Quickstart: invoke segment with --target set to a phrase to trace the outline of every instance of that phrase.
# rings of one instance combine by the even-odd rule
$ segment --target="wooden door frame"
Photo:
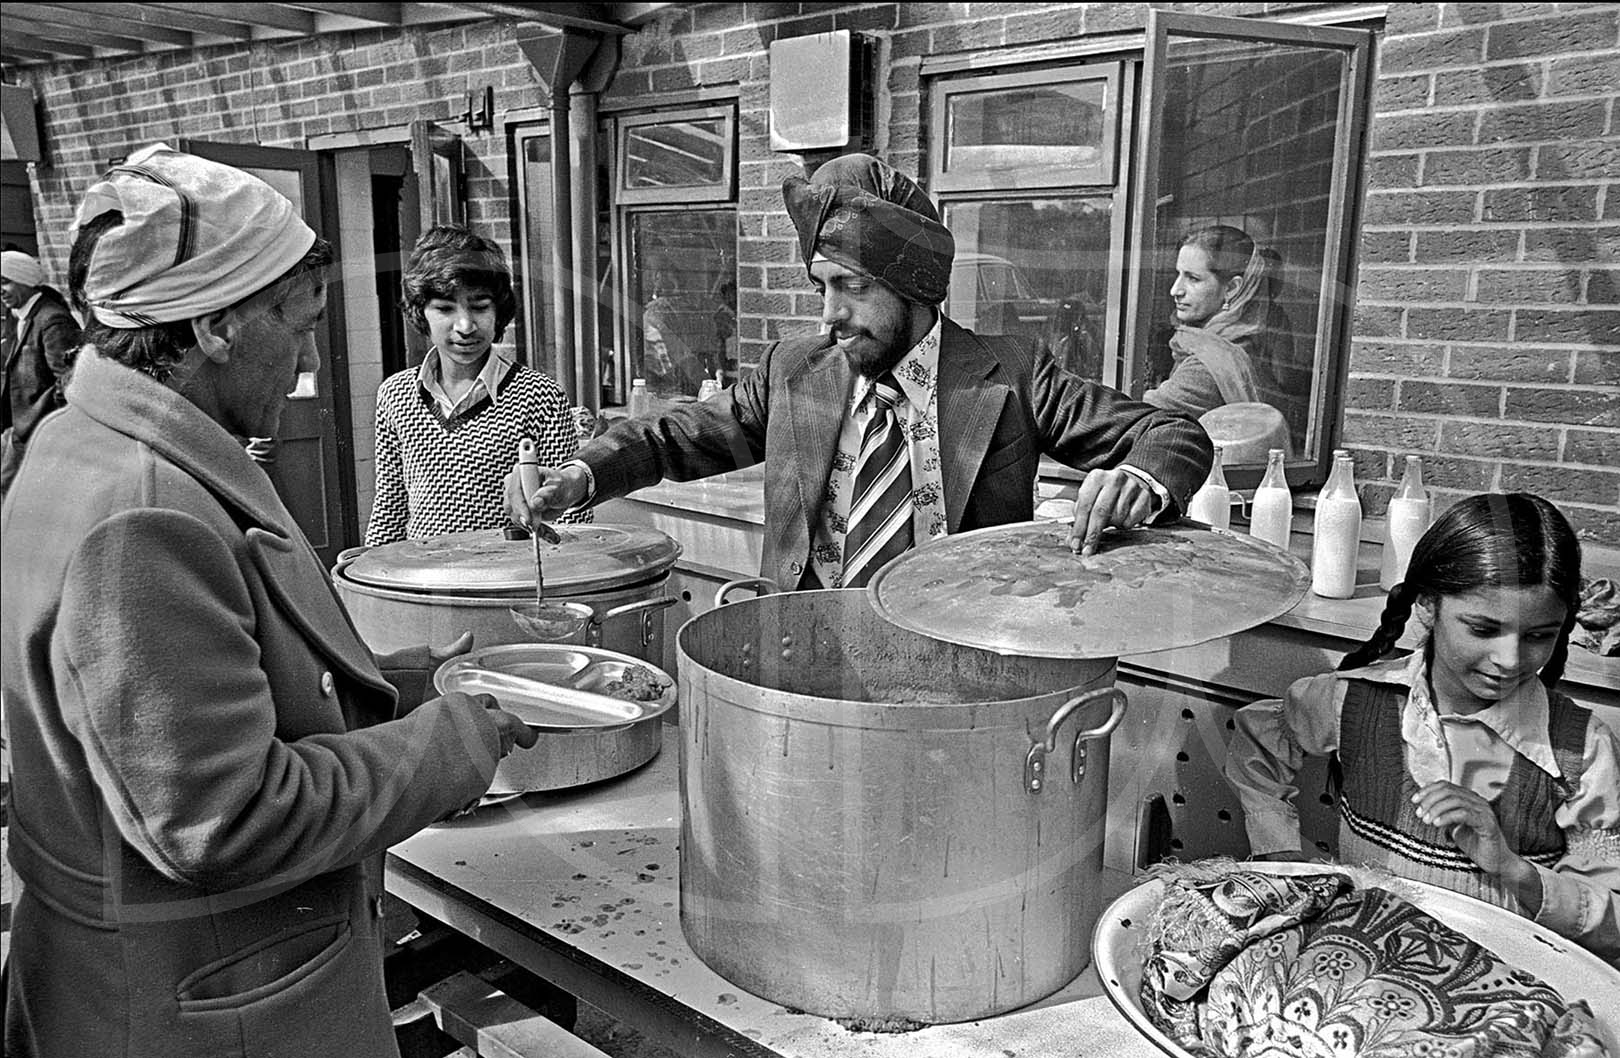
[[[324,325],[317,330],[317,342],[331,398],[331,432],[335,446],[335,476],[324,483],[328,508],[338,513],[335,526],[328,521],[327,530],[336,536],[324,545],[311,541],[323,558],[335,560],[336,553],[359,542],[358,509],[354,468],[355,451],[348,369],[348,352],[344,299],[338,278],[329,279]],[[227,164],[246,168],[265,167],[271,151],[284,167],[296,162],[305,202],[314,204],[314,216],[305,218],[320,236],[335,246],[339,229],[335,165],[329,152],[216,141],[187,139],[180,141],[178,149]]]

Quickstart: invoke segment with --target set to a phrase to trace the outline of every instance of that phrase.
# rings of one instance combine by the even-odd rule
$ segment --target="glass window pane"
[[[944,166],[946,173],[1003,171],[1033,169],[1079,180],[1100,177],[1104,158],[1107,83],[1103,79],[1053,84],[1019,86],[993,90],[951,93],[947,97]]]
[[[628,259],[630,360],[632,377],[646,378],[650,394],[665,398],[696,396],[704,378],[720,378],[724,384],[736,379],[736,264],[737,224],[734,210],[686,210],[678,212],[636,212],[629,215]]]
[[[625,187],[633,189],[710,186],[724,182],[725,139],[726,123],[722,117],[634,126],[627,129],[625,135]]]
[[[521,179],[523,183],[525,265],[523,272],[527,309],[524,319],[524,335],[527,341],[527,363],[557,377],[554,325],[553,215],[553,189],[550,134],[535,134],[522,139]]]
[[[1111,198],[1051,198],[1016,201],[949,202],[944,217],[956,240],[957,247],[945,312],[956,323],[982,334],[1019,334],[1044,339],[1067,367],[1091,379],[1102,380],[1103,352],[1108,337],[1106,311],[1110,270]]]
[[[1171,38],[1167,55],[1157,210],[1148,288],[1145,342],[1133,372],[1132,393],[1152,392],[1195,415],[1238,403],[1257,407],[1226,410],[1205,423],[1228,447],[1228,462],[1263,462],[1265,446],[1287,446],[1292,457],[1312,457],[1326,428],[1314,418],[1320,387],[1332,374],[1327,343],[1318,348],[1319,321],[1337,306],[1323,303],[1323,275],[1330,243],[1330,197],[1345,53],[1299,45]],[[1221,437],[1211,421],[1233,432]]]

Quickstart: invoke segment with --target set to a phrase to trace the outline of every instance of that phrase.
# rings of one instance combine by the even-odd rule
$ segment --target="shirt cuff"
[[[1539,875],[1542,889],[1541,905],[1533,920],[1561,936],[1577,939],[1594,930],[1601,915],[1600,902],[1595,899],[1590,887],[1579,880],[1537,864],[1532,864]]]
[[[1157,519],[1170,508],[1170,495],[1167,489],[1155,478],[1144,470],[1129,464],[1121,464],[1120,468],[1139,480],[1148,487],[1155,497],[1156,505],[1150,511],[1146,520],[1151,522]]]
[[[587,492],[584,500],[569,509],[564,513],[572,513],[583,510],[591,505],[595,498],[596,490],[596,481],[591,467],[583,461],[576,458],[567,460],[560,464],[557,469],[561,470],[571,467],[579,467],[585,475],[587,486]]]

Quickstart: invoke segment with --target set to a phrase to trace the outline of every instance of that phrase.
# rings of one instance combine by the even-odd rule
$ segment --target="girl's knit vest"
[[[1521,913],[1517,900],[1481,870],[1450,840],[1445,831],[1418,820],[1412,798],[1419,788],[1406,769],[1400,719],[1406,690],[1380,682],[1349,680],[1343,704],[1338,751],[1329,765],[1341,817],[1339,859],[1344,863],[1371,863],[1397,875],[1434,884]],[[1591,712],[1563,695],[1549,691],[1549,741],[1562,777],[1553,778],[1522,755],[1515,754],[1506,786],[1492,806],[1506,840],[1517,853],[1538,866],[1551,867],[1565,855],[1565,839],[1554,818],[1557,807],[1573,795],[1580,782],[1585,736]]]

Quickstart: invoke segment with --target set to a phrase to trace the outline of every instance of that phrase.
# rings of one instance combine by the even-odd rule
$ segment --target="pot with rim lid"
[[[452,642],[465,631],[473,632],[477,648],[533,641],[511,616],[514,605],[534,602],[536,573],[533,543],[527,538],[510,539],[500,530],[477,530],[345,551],[332,571],[333,581],[363,640],[378,653],[426,643],[437,646]],[[671,570],[682,549],[679,543],[656,529],[630,524],[555,525],[562,542],[543,545],[546,599],[589,606],[594,618],[567,640],[664,665],[665,610],[676,601],[666,590]]]
[[[1026,523],[948,536],[908,552],[884,567],[865,590],[804,591],[725,602],[688,621],[677,635],[681,747],[680,917],[686,940],[709,967],[753,994],[821,1016],[898,1024],[968,1021],[1014,1010],[1056,992],[1084,970],[1101,899],[1110,735],[1125,714],[1125,694],[1114,687],[1117,656],[1197,643],[1261,622],[1288,610],[1304,593],[1309,576],[1297,558],[1246,537],[1180,526],[1111,534],[1097,554],[1083,559],[1068,550],[1066,523]]]

